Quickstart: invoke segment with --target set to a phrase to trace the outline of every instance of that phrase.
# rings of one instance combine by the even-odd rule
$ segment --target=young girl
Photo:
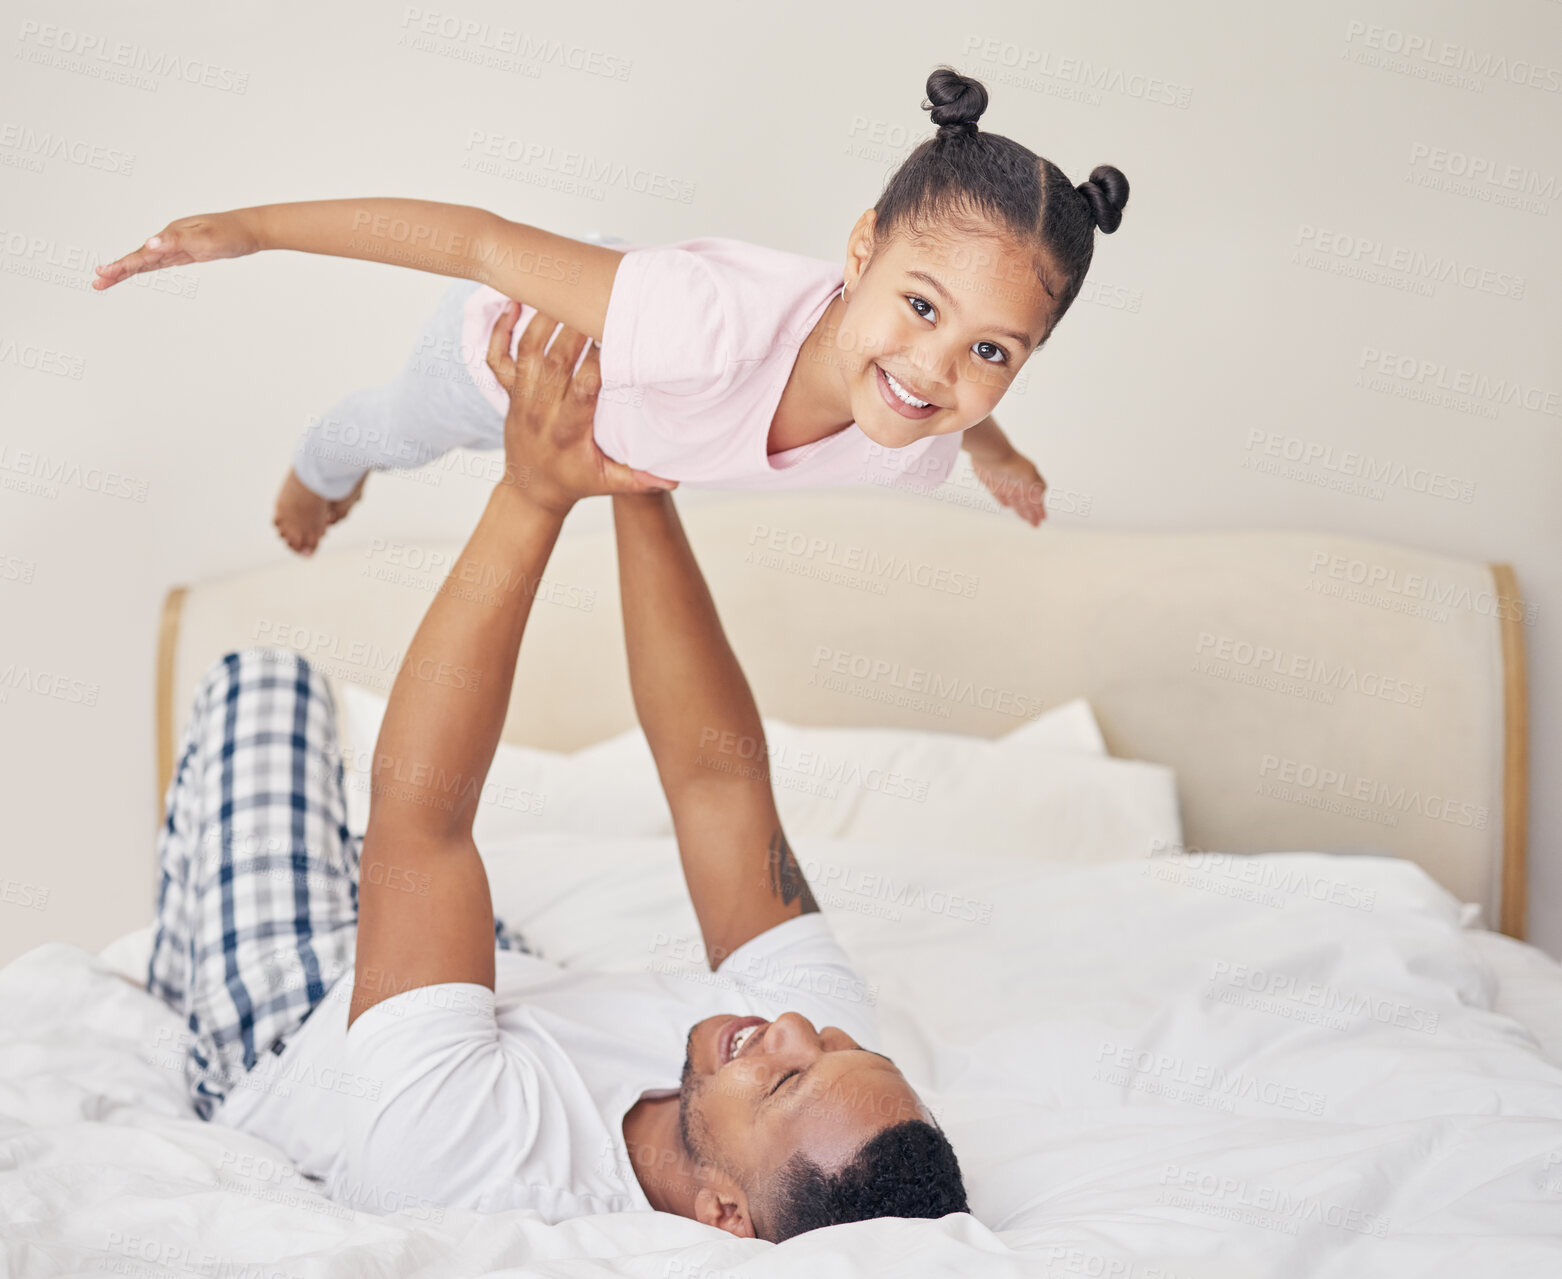
[[[926,90],[937,133],[911,152],[851,231],[844,266],[722,237],[622,248],[555,235],[475,208],[401,199],[340,200],[261,206],[179,220],[98,273],[97,290],[144,271],[280,248],[385,261],[459,278],[424,329],[403,374],[387,386],[350,395],[301,437],[273,521],[292,549],[307,554],[360,497],[368,470],[422,465],[455,447],[501,448],[507,399],[486,367],[489,332],[512,298],[522,304],[516,341],[536,309],[600,342],[602,383],[594,420],[594,437],[606,456],[669,481],[723,488],[809,487],[871,483],[928,491],[945,481],[963,445],[982,484],[1034,526],[1043,516],[1041,476],[1007,439],[990,414],[1029,356],[1041,346],[1080,290],[1092,257],[1094,232],[1117,229],[1130,188],[1119,169],[1101,165],[1077,188],[1050,162],[1009,138],[977,131],[989,98],[982,84],[944,67],[930,75]]]

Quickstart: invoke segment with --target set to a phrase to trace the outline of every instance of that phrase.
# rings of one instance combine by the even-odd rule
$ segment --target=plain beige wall
[[[98,295],[87,289],[93,261],[110,261],[177,216],[265,201],[400,194],[480,205],[572,235],[598,229],[648,243],[722,234],[832,259],[902,153],[929,131],[919,104],[928,70],[945,61],[987,81],[993,102],[982,126],[1020,139],[1081,182],[1096,163],[1115,163],[1134,185],[1122,230],[1100,240],[1087,291],[998,414],[1051,481],[1059,523],[1106,529],[1292,528],[1344,532],[1515,565],[1531,605],[1532,938],[1562,954],[1561,654],[1554,639],[1562,600],[1562,305],[1562,5],[1189,3],[788,5],[768,15],[735,3],[410,6],[360,3],[326,6],[165,5],[131,14],[110,3],[10,4],[0,131],[0,594],[1,962],[49,938],[95,947],[146,921],[154,821],[153,660],[158,608],[166,587],[286,555],[269,525],[272,497],[298,430],[347,391],[391,376],[443,282],[410,272],[291,254],[184,270]],[[461,538],[481,508],[483,483],[449,472],[437,484],[380,476],[335,544]],[[1341,484],[1340,453],[1371,454],[1388,477],[1374,488]],[[1476,394],[1439,400],[1439,386],[1478,386]],[[36,489],[37,466],[63,467]]]

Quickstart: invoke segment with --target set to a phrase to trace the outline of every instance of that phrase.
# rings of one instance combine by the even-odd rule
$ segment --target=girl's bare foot
[[[368,473],[366,471],[350,492],[341,498],[330,501],[329,510],[328,525],[334,524],[344,518],[361,499]]]
[[[327,528],[342,519],[361,498],[367,474],[362,477],[350,492],[340,499],[327,499],[307,488],[290,467],[277,498],[273,522],[279,533],[293,551],[306,556],[313,553]]]

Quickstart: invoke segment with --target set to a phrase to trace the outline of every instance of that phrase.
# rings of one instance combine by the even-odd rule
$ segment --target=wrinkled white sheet
[[[797,850],[842,940],[876,990],[885,1043],[935,1111],[962,1159],[974,1214],[937,1222],[881,1220],[812,1233],[777,1247],[655,1213],[586,1218],[549,1227],[528,1214],[382,1217],[337,1208],[290,1174],[281,1154],[257,1139],[194,1119],[184,1101],[177,1058],[178,1018],[99,958],[63,943],[39,947],[0,970],[0,1210],[10,1275],[99,1272],[225,1275],[604,1274],[644,1276],[961,1274],[1156,1277],[1250,1276],[1551,1275],[1562,1273],[1562,1072],[1520,1022],[1495,1010],[1497,980],[1511,960],[1521,965],[1529,1004],[1562,1007],[1562,969],[1526,947],[1491,946],[1460,929],[1460,906],[1409,862],[1300,853],[1249,859],[1201,855],[1079,866],[815,839]],[[670,961],[696,933],[669,839],[610,842],[558,835],[487,854],[497,910],[555,959],[625,967]],[[133,970],[146,937],[130,937],[110,951]]]

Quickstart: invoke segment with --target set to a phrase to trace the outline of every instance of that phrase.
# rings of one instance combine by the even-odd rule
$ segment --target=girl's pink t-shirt
[[[626,247],[610,294],[600,355],[602,380],[594,421],[594,438],[607,457],[695,488],[799,488],[870,484],[930,491],[947,479],[960,451],[961,432],[927,437],[899,450],[874,444],[855,423],[821,440],[767,455],[769,428],[802,344],[844,282],[837,264],[731,239],[701,238],[667,245]],[[489,334],[509,298],[489,287],[478,287],[466,304],[461,351],[476,384],[502,414],[509,401],[485,363]],[[524,305],[515,329],[516,342],[536,309]]]

